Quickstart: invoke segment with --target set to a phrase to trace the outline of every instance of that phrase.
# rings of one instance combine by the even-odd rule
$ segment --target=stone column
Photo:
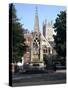
[[[52,54],[52,49],[51,47],[50,54]]]
[[[42,39],[40,35],[40,61],[43,62],[43,52],[42,43]]]
[[[31,62],[33,59],[33,42],[31,42]]]

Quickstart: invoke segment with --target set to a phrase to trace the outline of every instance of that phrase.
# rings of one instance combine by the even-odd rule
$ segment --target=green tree
[[[59,56],[61,56],[65,57],[66,55],[66,11],[61,11],[60,14],[58,14],[54,24],[54,28],[56,33],[56,35],[54,35],[55,48]]]
[[[23,46],[25,46],[24,41],[25,41],[23,31],[24,33],[24,30],[26,29],[22,28],[21,22],[20,24],[19,20],[16,15],[16,10],[14,5],[12,4],[10,4],[9,7],[9,22],[12,27],[12,62],[16,62],[21,61],[21,57],[22,57],[24,52],[26,48]]]

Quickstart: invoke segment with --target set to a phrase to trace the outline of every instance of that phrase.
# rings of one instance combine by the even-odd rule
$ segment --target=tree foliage
[[[22,28],[22,26],[20,22],[19,21],[19,20],[16,15],[16,10],[14,5],[12,4],[10,4],[9,7],[9,22],[12,27],[12,62],[16,62],[20,61],[22,56],[23,56],[24,50],[25,52],[24,41],[25,41],[23,31],[24,33],[24,28]]]
[[[54,35],[55,48],[58,54],[58,55],[63,56],[65,57],[66,55],[66,11],[61,11],[60,14],[58,14],[54,24],[54,28],[56,33],[56,35]]]

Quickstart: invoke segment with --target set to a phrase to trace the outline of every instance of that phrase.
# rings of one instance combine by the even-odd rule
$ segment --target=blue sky
[[[22,26],[30,31],[33,31],[34,29],[34,24],[35,10],[36,5],[38,7],[38,11],[39,23],[40,31],[42,31],[42,25],[44,20],[46,19],[48,23],[49,22],[52,20],[54,22],[57,16],[58,13],[59,15],[60,11],[66,10],[66,7],[64,6],[58,6],[50,5],[46,5],[32,4],[24,4],[20,3],[16,3],[14,4],[17,12],[16,11],[17,16],[20,20],[21,24],[24,24],[24,26]]]

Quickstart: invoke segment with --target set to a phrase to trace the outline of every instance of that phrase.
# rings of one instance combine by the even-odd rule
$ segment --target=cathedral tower
[[[46,19],[43,23],[43,35],[46,39]]]

